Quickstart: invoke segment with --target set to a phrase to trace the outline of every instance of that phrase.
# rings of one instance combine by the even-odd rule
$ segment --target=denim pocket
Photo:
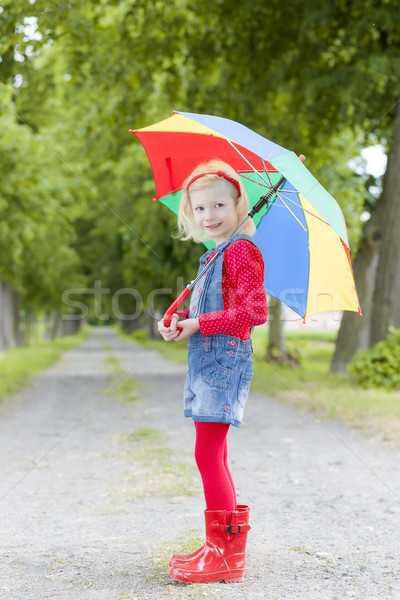
[[[228,389],[230,382],[234,361],[234,357],[227,354],[226,350],[218,349],[214,349],[209,352],[203,353],[201,364],[201,374],[203,381],[214,388],[223,389]]]
[[[251,382],[253,376],[252,372],[243,371],[240,378],[238,390],[238,402],[241,407],[244,407],[247,400]]]

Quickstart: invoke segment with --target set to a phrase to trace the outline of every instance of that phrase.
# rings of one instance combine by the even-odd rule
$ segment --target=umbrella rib
[[[239,175],[243,178],[248,180],[257,184],[265,187],[268,189],[269,189],[273,186],[270,186],[266,183],[261,183],[256,180],[242,174],[244,173],[240,172],[239,171]]]
[[[313,213],[309,210],[305,208],[300,204],[296,203],[296,202],[289,198],[286,198],[287,201],[292,203],[295,207],[296,206],[305,212],[309,214],[315,218],[328,225],[329,225],[329,223],[321,217]],[[282,190],[286,193],[287,193],[289,192],[289,190]],[[291,194],[292,193],[294,193],[298,194],[298,192],[294,192],[290,190]],[[280,199],[279,192],[277,194]]]
[[[266,167],[265,162],[263,158],[261,158],[263,166],[264,166],[264,170],[267,176],[270,183],[271,187],[273,186],[272,181],[269,175],[268,171]]]
[[[261,175],[259,171],[257,171],[253,165],[248,160],[239,150],[230,139],[226,138],[228,142],[234,149],[243,159],[260,178],[264,181],[268,188],[268,181]]]
[[[271,185],[266,184],[268,183],[263,183],[259,182],[254,179],[243,174],[243,172],[238,171],[239,175],[244,179],[246,179],[259,185],[260,186],[267,187],[265,188],[270,189],[274,186],[273,185],[271,180]],[[299,193],[295,190],[286,190],[284,189],[285,194],[293,194],[297,195]]]
[[[307,230],[298,218],[285,202],[281,196],[280,195],[278,189],[276,192],[277,197],[280,199],[287,209],[292,215],[304,230],[305,231],[307,232]]]
[[[269,186],[267,180],[263,177],[240,151],[234,144],[230,139],[226,138],[228,142],[234,149],[245,161],[252,169],[263,181],[268,188],[273,186]],[[278,190],[275,191],[276,195],[282,202],[286,208],[300,225],[306,233],[307,230],[298,218],[288,206],[283,199],[280,194]],[[286,199],[297,206],[303,210],[307,212],[316,218],[326,223],[327,222],[316,215],[305,209],[300,205],[288,199]],[[290,190],[283,190],[286,192],[298,193],[297,192]],[[254,181],[259,185],[264,185],[256,181]],[[264,160],[261,158],[262,161],[265,169]],[[267,171],[267,176],[269,180],[269,173]]]

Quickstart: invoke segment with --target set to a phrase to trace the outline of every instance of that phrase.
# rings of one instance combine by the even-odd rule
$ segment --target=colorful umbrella
[[[177,214],[184,180],[199,163],[218,158],[230,164],[238,173],[248,194],[252,208],[263,197],[267,197],[266,207],[253,217],[257,228],[254,238],[264,256],[265,270],[265,287],[268,294],[279,299],[304,318],[319,313],[335,310],[350,310],[361,314],[352,269],[346,227],[342,212],[336,201],[317,181],[294,153],[272,142],[237,122],[220,117],[175,111],[171,117],[142,129],[132,130],[143,145],[151,165],[156,185],[156,198]]]

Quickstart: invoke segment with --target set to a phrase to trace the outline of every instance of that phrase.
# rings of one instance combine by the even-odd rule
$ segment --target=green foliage
[[[0,85],[0,90],[7,103],[0,104],[0,125],[2,133],[2,142],[0,148],[0,209],[3,216],[0,222],[0,278],[7,281],[21,293],[22,306],[34,311],[41,307],[51,308],[58,307],[64,286],[73,286],[83,281],[77,272],[78,257],[73,248],[76,237],[71,221],[84,210],[84,203],[79,197],[74,179],[57,160],[46,139],[37,135],[28,127],[18,121],[18,116],[12,103],[10,86]]]
[[[151,170],[142,147],[128,131],[167,117],[173,108],[221,115],[239,121],[292,150],[306,154],[308,167],[341,205],[348,225],[351,246],[356,247],[360,233],[360,213],[367,196],[364,178],[354,175],[346,165],[366,141],[360,133],[367,127],[379,139],[391,132],[392,114],[386,112],[397,92],[396,76],[399,59],[399,29],[396,3],[390,0],[319,3],[315,0],[300,2],[219,0],[213,3],[195,0],[97,2],[72,2],[2,0],[0,10],[0,77],[8,86],[1,89],[3,101],[1,109],[3,175],[0,187],[0,247],[1,253],[0,276],[19,290],[30,309],[55,308],[70,312],[61,300],[63,289],[76,288],[75,300],[89,304],[92,316],[94,300],[83,288],[93,288],[95,280],[109,290],[102,312],[113,315],[112,297],[119,289],[136,289],[144,310],[162,310],[194,274],[202,247],[172,239],[176,221],[166,208],[150,202],[155,190]],[[136,300],[128,294],[120,296],[119,308],[123,315],[137,311]]]
[[[392,329],[387,338],[366,351],[358,351],[355,355],[349,367],[356,376],[359,384],[366,388],[377,388],[382,387],[396,390],[400,388],[400,329]]]

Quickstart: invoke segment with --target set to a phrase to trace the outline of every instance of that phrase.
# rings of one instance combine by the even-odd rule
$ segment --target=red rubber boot
[[[189,584],[194,583],[205,583],[222,580],[227,583],[243,581],[245,572],[245,550],[247,539],[247,533],[250,528],[249,523],[249,507],[241,506],[234,511],[205,511],[206,541],[202,551],[193,558],[185,562],[173,564],[169,575],[176,580]]]
[[[175,564],[177,564],[189,562],[203,553],[206,543],[201,548],[189,554],[185,555],[174,554],[171,558],[169,562],[169,566],[171,567]],[[249,507],[246,505],[238,505],[236,510],[241,511],[248,511]]]
[[[194,552],[190,554],[184,555],[174,554],[171,558],[169,562],[169,566],[171,567],[175,564],[178,564],[188,562],[195,558],[202,553],[205,547],[205,543],[201,548]]]

